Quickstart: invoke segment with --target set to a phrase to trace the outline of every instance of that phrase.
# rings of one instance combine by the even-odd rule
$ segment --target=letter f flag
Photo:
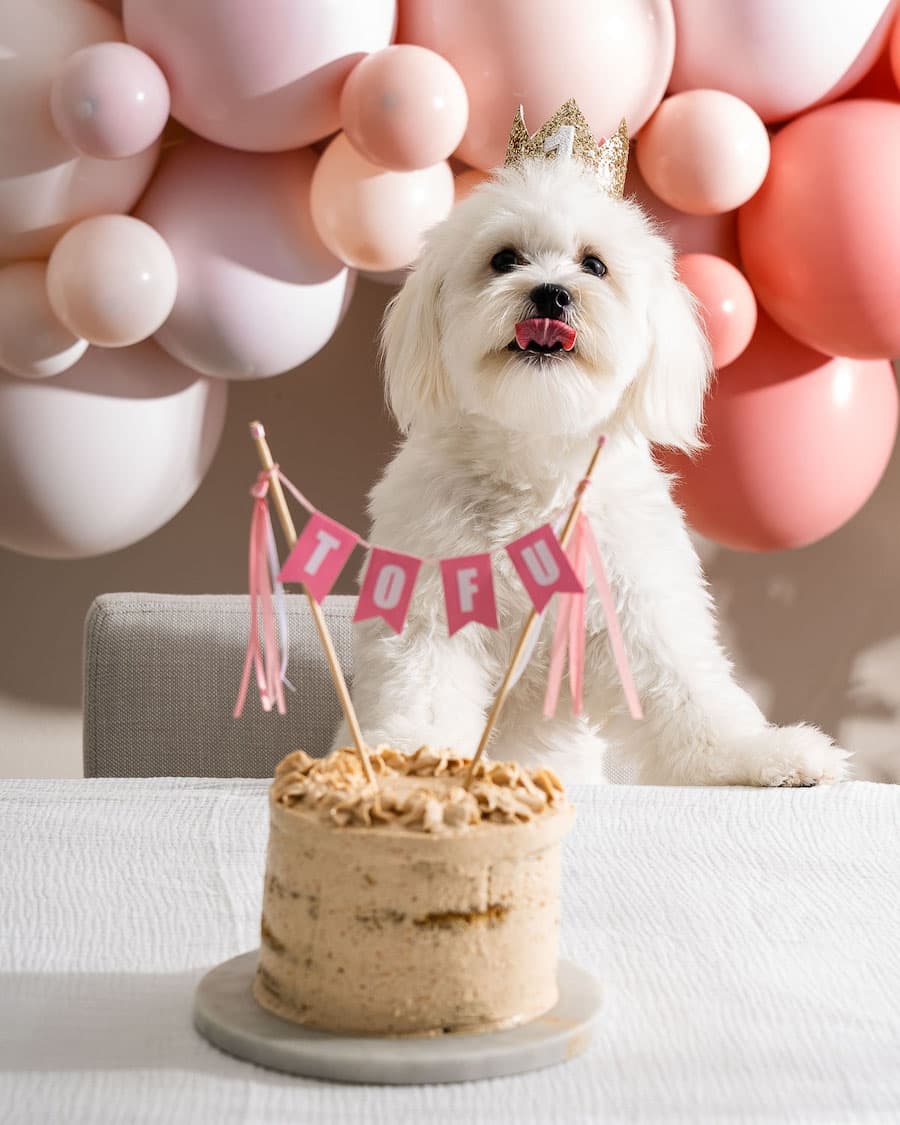
[[[550,524],[546,524],[511,543],[506,548],[536,610],[541,613],[555,592],[582,593],[584,588],[563,551]]]
[[[493,586],[490,555],[486,553],[440,560],[440,566],[444,590],[448,629],[450,636],[471,622],[483,624],[493,629],[497,628],[497,612]]]
[[[280,582],[295,582],[305,584],[314,599],[321,603],[331,590],[359,539],[354,532],[320,512],[316,511],[312,514],[278,576]]]

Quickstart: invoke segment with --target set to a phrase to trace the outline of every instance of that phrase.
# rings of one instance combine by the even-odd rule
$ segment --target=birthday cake
[[[375,782],[367,781],[357,752],[345,748],[317,761],[298,750],[279,763],[270,793],[270,828],[255,998],[264,1008],[285,1019],[334,1032],[379,1035],[431,1035],[494,1030],[526,1022],[548,1011],[556,1003],[561,841],[571,827],[574,811],[553,771],[479,760],[466,788],[470,759],[424,747],[409,757],[386,747],[369,753]]]

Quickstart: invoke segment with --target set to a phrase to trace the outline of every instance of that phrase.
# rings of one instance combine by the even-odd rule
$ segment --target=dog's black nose
[[[534,288],[529,295],[536,309],[539,316],[554,319],[560,319],[562,312],[571,302],[571,295],[565,288],[554,284],[543,284]]]

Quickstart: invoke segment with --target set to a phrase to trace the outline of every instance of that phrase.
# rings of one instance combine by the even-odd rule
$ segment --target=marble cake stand
[[[591,974],[563,960],[559,966],[559,999],[554,1008],[543,1016],[515,1028],[475,1035],[455,1034],[431,1038],[344,1036],[312,1029],[280,1019],[260,1008],[251,992],[259,951],[251,951],[218,965],[202,979],[195,994],[194,1023],[199,1032],[215,1046],[236,1057],[282,1072],[337,1081],[377,1084],[413,1084],[454,1082],[515,1074],[557,1064],[581,1054],[592,1041],[592,1026],[601,1006],[600,984]]]

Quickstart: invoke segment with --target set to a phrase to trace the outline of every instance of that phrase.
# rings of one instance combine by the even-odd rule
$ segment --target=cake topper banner
[[[249,551],[250,634],[235,716],[242,712],[251,675],[255,671],[263,708],[284,711],[285,662],[279,657],[279,639],[286,649],[286,616],[276,623],[276,605],[281,582],[300,582],[315,602],[321,603],[331,591],[357,545],[370,553],[353,621],[382,618],[395,633],[402,632],[421,567],[426,563],[440,568],[449,635],[473,623],[495,629],[499,628],[490,552],[436,559],[402,553],[374,545],[314,507],[276,465],[260,474],[250,493],[254,499]],[[608,634],[632,715],[639,718],[640,712],[611,596],[589,521],[582,514],[574,541],[566,552],[551,524],[544,524],[504,546],[537,614],[542,615],[555,592],[562,596],[553,645],[545,712],[550,715],[555,708],[567,655],[575,714],[581,713],[585,633],[584,610],[588,558],[606,618]],[[268,510],[270,481],[280,482],[309,513],[309,518],[283,566],[278,571]],[[588,482],[579,484],[579,496]]]

